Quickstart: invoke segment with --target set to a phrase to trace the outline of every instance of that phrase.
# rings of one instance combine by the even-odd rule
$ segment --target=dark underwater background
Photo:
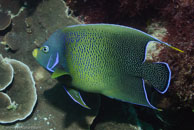
[[[36,130],[84,130],[88,129],[95,130],[194,130],[194,0],[0,0],[0,54],[4,57],[18,60],[29,66],[35,80],[38,99],[34,108],[30,116],[23,120],[10,123],[0,123],[0,130],[25,130],[29,129]],[[148,59],[152,62],[162,61],[168,63],[172,72],[171,84],[167,92],[163,95],[153,99],[156,106],[162,108],[163,111],[153,110],[149,108],[122,102],[100,95],[81,92],[86,103],[93,109],[89,110],[83,108],[74,102],[67,94],[64,90],[60,82],[55,79],[50,78],[50,73],[43,69],[35,60],[32,56],[33,49],[41,46],[55,30],[66,26],[83,23],[103,23],[118,24],[128,26],[139,29],[152,35],[184,51],[184,53],[180,53],[167,47],[160,45],[155,45],[156,49],[149,52]],[[15,92],[20,94],[19,98],[25,98],[20,90]],[[0,110],[0,118],[3,114]],[[10,90],[4,90],[5,93]],[[0,96],[0,105],[2,100]],[[5,109],[0,106],[0,109]]]

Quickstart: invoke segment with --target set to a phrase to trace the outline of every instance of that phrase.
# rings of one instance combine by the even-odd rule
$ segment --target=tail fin
[[[148,81],[158,92],[162,93],[162,94],[166,92],[169,86],[171,77],[171,72],[169,67],[167,63],[161,62],[157,63],[144,63],[143,66],[143,78],[144,80],[148,80]]]

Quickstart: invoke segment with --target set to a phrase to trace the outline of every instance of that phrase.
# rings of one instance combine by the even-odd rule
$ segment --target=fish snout
[[[32,53],[33,57],[36,58],[38,53],[38,49],[34,49]]]

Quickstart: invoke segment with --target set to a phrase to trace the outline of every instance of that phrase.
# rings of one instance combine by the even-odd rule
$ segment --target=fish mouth
[[[36,58],[38,53],[38,49],[34,49],[32,53],[33,57]]]

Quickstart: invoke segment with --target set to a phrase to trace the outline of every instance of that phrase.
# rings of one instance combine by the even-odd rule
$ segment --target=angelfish
[[[164,62],[152,63],[146,62],[146,46],[152,41],[165,45],[178,51],[184,52],[142,31],[130,27],[112,24],[82,24],[78,25],[68,26],[53,33],[47,41],[43,45],[43,46],[33,51],[33,55],[38,62],[45,68],[52,73],[52,78],[56,78],[65,75],[70,75],[72,78],[71,86],[64,86],[64,88],[72,99],[85,108],[89,108],[83,100],[78,90],[80,90],[88,92],[101,94],[112,98],[131,103],[149,107],[154,109],[158,109],[150,102],[150,96],[145,85],[145,80],[157,91],[162,94],[166,92],[169,86],[171,77],[171,72],[168,64]]]

